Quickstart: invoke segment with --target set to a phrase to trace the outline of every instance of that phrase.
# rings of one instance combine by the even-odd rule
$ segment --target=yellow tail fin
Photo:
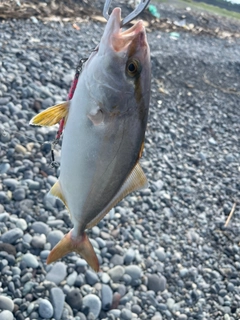
[[[65,102],[51,107],[50,107],[40,113],[31,119],[30,123],[31,125],[46,126],[51,126],[57,124],[62,118],[66,118],[68,114],[69,110],[69,106],[70,102],[68,101]],[[66,119],[65,122],[66,124]]]
[[[53,248],[49,255],[47,259],[47,264],[49,264],[61,258],[67,254],[71,252],[75,252],[81,255],[87,262],[91,267],[91,268],[97,272],[99,271],[99,263],[96,255],[91,243],[90,242],[85,232],[80,236],[78,238],[74,239],[71,238],[71,234],[72,230],[67,234],[66,234],[62,240]]]

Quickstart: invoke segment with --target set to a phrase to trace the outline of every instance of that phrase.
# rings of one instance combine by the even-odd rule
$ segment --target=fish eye
[[[135,59],[131,59],[127,62],[126,69],[127,75],[131,77],[135,77],[137,75],[141,72],[141,65],[139,61]]]

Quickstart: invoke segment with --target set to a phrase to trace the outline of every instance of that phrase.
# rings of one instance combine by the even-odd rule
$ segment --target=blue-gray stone
[[[17,220],[16,223],[16,227],[17,227],[24,231],[26,230],[28,226],[25,220],[21,218]]]
[[[12,312],[14,308],[14,304],[12,300],[8,297],[6,296],[0,295],[0,309],[5,310],[11,311]]]
[[[65,296],[61,288],[52,288],[51,291],[51,297],[52,303],[54,310],[54,317],[56,320],[60,320],[62,316],[64,305],[65,300]]]
[[[73,286],[77,278],[77,274],[78,275],[76,271],[73,271],[67,278],[67,283],[70,287]]]
[[[131,276],[132,280],[136,280],[140,279],[142,272],[141,268],[136,265],[129,265],[131,266],[127,266],[125,269],[125,273]]]
[[[129,248],[124,257],[124,262],[127,266],[129,264],[134,260],[135,256],[135,251],[131,248]]]
[[[29,253],[28,253],[24,255],[23,254],[22,261],[24,261],[26,263],[27,267],[36,268],[39,266],[38,260],[37,259],[33,254]]]
[[[48,234],[51,230],[48,225],[43,222],[39,221],[35,222],[34,222],[31,227],[33,229],[35,233],[44,234],[47,236]]]
[[[87,270],[85,275],[86,283],[92,286],[98,282],[99,281],[98,277],[96,273],[90,270]]]
[[[1,163],[0,166],[0,174],[2,174],[7,173],[10,168],[11,167],[9,163],[5,162],[3,163]]]
[[[109,288],[111,287],[105,284],[102,284],[101,295],[102,304],[102,308],[103,310],[108,311],[110,308],[112,304],[113,297],[113,293],[111,288]]]
[[[31,239],[31,244],[33,248],[36,248],[43,249],[45,244],[46,244],[46,236],[43,234],[39,235],[37,235],[33,236],[32,241]]]
[[[39,304],[39,308],[38,311],[40,316],[45,319],[51,319],[53,315],[53,307],[51,303],[47,300],[45,299],[41,299]]]
[[[53,248],[64,236],[63,232],[59,230],[52,230],[54,231],[50,231],[47,236],[47,243],[48,241],[51,245],[51,248]]]
[[[21,200],[25,199],[26,195],[26,192],[24,188],[20,187],[13,191],[12,195],[13,199],[17,201],[21,201]]]
[[[61,262],[58,262],[54,264],[51,270],[47,273],[46,278],[46,280],[53,282],[58,285],[58,284],[64,280],[67,274],[66,267],[66,265],[65,264]]]
[[[88,307],[89,309],[89,313],[92,313],[94,316],[94,320],[97,319],[100,312],[101,308],[102,305],[100,300],[99,297],[93,294],[89,294],[84,297],[83,296],[82,303],[83,307]]]
[[[20,184],[18,180],[12,178],[8,178],[3,180],[3,184],[7,186],[11,191],[14,191]]]
[[[0,314],[0,320],[13,320],[13,316],[12,312],[8,311],[10,310],[4,310],[6,311],[2,311]]]
[[[164,248],[159,247],[155,252],[156,256],[157,256],[158,260],[162,262],[165,261],[166,257],[165,251]]]
[[[149,290],[153,290],[156,294],[159,291],[164,291],[166,287],[166,278],[163,276],[159,276],[156,274],[147,274],[147,277],[148,281],[147,286]]]
[[[14,228],[14,229],[9,230],[3,234],[2,234],[1,238],[2,242],[7,243],[8,243],[12,244],[16,242],[16,240],[17,240],[23,236],[23,232],[22,230],[18,228]]]
[[[125,308],[123,308],[120,315],[120,320],[132,320],[132,315],[131,311]]]
[[[113,281],[116,282],[120,280],[125,272],[125,269],[121,266],[116,266],[114,267],[108,271],[108,273]]]

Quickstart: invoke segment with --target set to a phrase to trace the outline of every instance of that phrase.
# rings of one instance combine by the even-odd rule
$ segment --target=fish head
[[[148,110],[150,95],[151,70],[150,61],[150,52],[147,40],[145,28],[141,19],[130,28],[124,31],[121,27],[121,8],[115,8],[112,12],[106,26],[99,45],[96,50],[90,58],[86,67],[92,68],[92,72],[88,72],[89,76],[88,83],[92,90],[92,94],[104,110],[103,111],[111,113],[113,109],[120,114],[127,112],[140,104]]]

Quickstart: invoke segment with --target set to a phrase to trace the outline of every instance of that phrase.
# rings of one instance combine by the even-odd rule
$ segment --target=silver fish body
[[[131,29],[122,32],[120,28],[121,12],[119,8],[115,8],[110,17],[99,45],[85,64],[72,99],[67,105],[61,105],[61,111],[55,120],[64,115],[67,121],[64,131],[61,155],[61,163],[59,180],[51,189],[50,193],[60,198],[66,205],[70,213],[74,227],[57,245],[49,255],[48,262],[53,262],[67,253],[73,251],[80,253],[97,272],[99,268],[97,258],[84,230],[96,225],[113,206],[129,193],[143,187],[147,184],[146,178],[138,162],[142,152],[149,108],[151,74],[150,67],[150,54],[145,32],[142,21],[137,22]],[[32,124],[44,124],[44,120],[38,121],[48,115],[48,119],[52,118],[51,107],[49,113],[47,110],[33,119]]]

